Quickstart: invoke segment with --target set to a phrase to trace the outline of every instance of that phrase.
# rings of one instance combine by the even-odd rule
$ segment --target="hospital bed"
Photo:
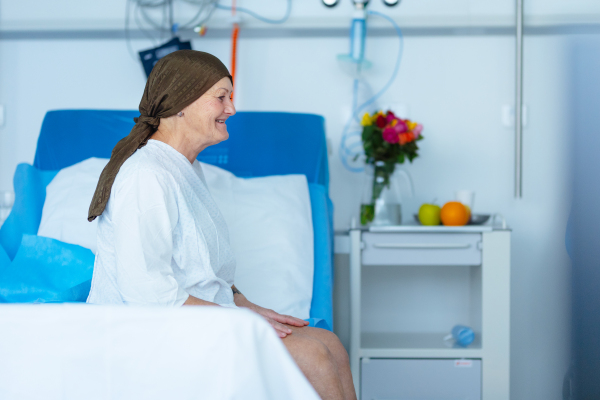
[[[332,204],[328,195],[328,165],[323,118],[318,115],[271,112],[239,112],[228,120],[229,140],[208,148],[199,155],[198,160],[227,170],[239,177],[256,177],[289,174],[304,174],[308,182],[314,234],[314,272],[313,291],[309,320],[311,325],[332,330],[333,243]],[[22,164],[18,166],[14,180],[16,198],[12,212],[0,229],[0,244],[5,253],[4,257],[14,258],[22,244],[36,234],[40,223],[45,196],[45,188],[58,171],[91,157],[108,158],[116,142],[128,134],[133,125],[133,118],[140,114],[134,111],[92,110],[59,110],[47,112],[43,122],[33,165]],[[14,328],[65,331],[63,338],[75,341],[83,357],[109,357],[89,350],[99,342],[77,339],[73,330],[65,329],[65,323],[71,328],[90,321],[90,314],[108,323],[104,329],[131,319],[130,311],[124,309],[117,311],[105,310],[99,306],[82,305],[1,305],[0,318],[14,323]],[[138,326],[156,327],[171,320],[186,325],[181,313],[208,313],[206,310],[174,310],[175,314],[162,312],[156,319],[149,311]],[[253,316],[228,316],[219,316],[234,325],[237,318],[248,318],[253,321],[242,325],[247,334],[248,324],[257,326],[250,330],[259,336],[269,335],[261,321],[252,320]],[[85,299],[90,282],[84,282],[69,289],[66,298]],[[285,388],[274,388],[275,374],[271,380],[264,378],[264,386],[255,390],[284,394]],[[12,354],[0,337],[0,359],[10,353],[14,357],[19,346],[13,347]],[[45,335],[36,340],[38,350],[41,343],[48,345],[53,342]],[[290,379],[300,386],[305,384],[290,371]],[[5,364],[0,361],[0,376],[8,372]],[[51,246],[39,251],[48,251],[47,258],[53,257]],[[264,351],[284,354],[281,349],[267,350],[267,345]],[[83,257],[77,262],[90,264],[90,260]],[[261,369],[255,366],[247,369],[260,373]],[[160,367],[153,366],[156,374],[160,374]],[[76,362],[65,370],[75,370]],[[266,361],[257,359],[256,363],[266,365]],[[129,324],[131,329],[138,329],[135,324]],[[113,365],[120,364],[114,356]],[[230,310],[235,314],[245,311]],[[3,289],[0,281],[0,297]],[[98,336],[97,341],[106,340]],[[195,349],[202,353],[205,349]],[[162,333],[168,337],[170,332]],[[3,387],[0,382],[0,394]]]

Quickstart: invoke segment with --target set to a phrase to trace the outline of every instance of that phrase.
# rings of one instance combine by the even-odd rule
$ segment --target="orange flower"
[[[413,133],[411,132],[405,132],[398,135],[399,140],[399,144],[402,145],[411,142],[415,140],[415,137]]]

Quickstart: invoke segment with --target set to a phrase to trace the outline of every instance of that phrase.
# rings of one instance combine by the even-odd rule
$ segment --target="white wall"
[[[2,0],[0,4],[0,19],[4,29],[68,28],[98,28],[114,26],[122,27],[125,8],[125,0],[58,0],[52,1],[30,0]],[[374,10],[383,11],[393,16],[405,25],[416,25],[421,26],[430,24],[441,25],[470,24],[477,25],[485,24],[513,23],[514,0],[402,0],[401,6],[390,8],[383,5],[381,1],[373,0],[369,7]],[[600,22],[600,3],[593,0],[525,0],[526,23],[535,24],[582,22]],[[346,18],[352,13],[352,2],[348,0],[341,0],[339,5],[331,9],[326,9],[319,0],[293,0],[293,11],[289,24],[308,25],[320,24],[319,20],[325,21],[329,25],[333,23],[346,23]],[[236,0],[239,7],[247,7],[263,15],[276,18],[284,14],[285,0]],[[178,22],[184,22],[195,8],[183,2],[175,2],[175,10]],[[228,11],[217,11],[213,19],[222,22],[228,15]],[[262,25],[249,18],[244,18],[245,23]],[[223,4],[231,4],[231,1],[222,1]]]
[[[560,400],[560,385],[568,363],[569,317],[569,264],[564,249],[564,234],[569,205],[568,162],[569,129],[566,93],[566,41],[563,36],[527,36],[525,43],[525,102],[529,108],[529,122],[524,131],[524,199],[513,198],[514,131],[501,125],[501,106],[514,103],[514,40],[512,36],[406,37],[403,64],[398,78],[380,103],[407,103],[412,117],[425,125],[420,158],[404,168],[413,176],[418,199],[447,201],[456,189],[468,188],[477,191],[475,212],[502,212],[513,229],[512,286],[511,390],[513,399]],[[145,83],[141,66],[129,54],[124,40],[0,40],[0,104],[6,105],[6,125],[0,128],[0,190],[9,188],[17,162],[32,162],[41,122],[46,110],[61,108],[136,108]],[[345,170],[337,157],[337,147],[350,104],[351,79],[343,73],[334,57],[348,49],[346,38],[303,38],[295,39],[241,39],[239,45],[239,73],[236,88],[236,104],[239,110],[280,110],[324,114],[334,153],[330,156],[331,195],[336,207],[335,229],[347,229],[351,215],[357,215],[362,177]],[[35,0],[0,0],[0,28],[27,26],[33,22],[48,27],[53,23],[71,28],[102,20],[102,25],[121,24],[125,1],[97,2],[67,1],[47,3]],[[449,16],[475,23],[480,20],[511,21],[512,0],[406,1],[392,12],[401,20],[440,21]],[[595,1],[533,0],[525,3],[530,19],[575,20],[600,14],[600,3]],[[396,37],[369,39],[367,57],[375,63],[367,78],[375,90],[389,77],[397,46]],[[327,11],[315,0],[311,2],[294,1],[294,16],[329,18],[329,11],[342,22],[350,10],[349,6]],[[209,51],[229,63],[229,40],[196,39],[194,49]],[[135,40],[131,43],[135,50],[150,46],[150,41]],[[281,1],[271,0],[272,8],[263,12],[271,15],[281,8]],[[241,4],[257,8],[262,3],[246,1]],[[61,18],[47,18],[60,9]]]

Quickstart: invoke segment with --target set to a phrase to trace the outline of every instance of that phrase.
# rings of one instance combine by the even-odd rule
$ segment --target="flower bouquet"
[[[372,114],[365,113],[361,122],[363,128],[362,139],[364,151],[366,158],[365,163],[374,165],[374,171],[371,204],[361,204],[361,224],[365,225],[373,220],[375,213],[375,202],[380,196],[384,187],[389,187],[390,177],[394,172],[396,164],[403,164],[407,158],[410,163],[418,156],[418,150],[417,141],[424,139],[421,133],[423,129],[422,125],[407,119],[398,118],[392,111],[379,111]]]

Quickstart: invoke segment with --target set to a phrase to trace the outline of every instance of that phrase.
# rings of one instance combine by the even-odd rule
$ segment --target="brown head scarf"
[[[173,116],[195,101],[216,83],[224,77],[231,77],[227,69],[219,59],[212,55],[204,52],[189,50],[181,50],[169,54],[158,61],[154,67],[147,81],[139,107],[140,117],[134,118],[135,124],[128,136],[119,141],[112,151],[110,160],[104,169],[99,179],[88,213],[88,221],[92,221],[104,211],[110,195],[112,185],[121,166],[138,149],[146,145],[147,141],[156,131],[160,123],[160,118]]]

